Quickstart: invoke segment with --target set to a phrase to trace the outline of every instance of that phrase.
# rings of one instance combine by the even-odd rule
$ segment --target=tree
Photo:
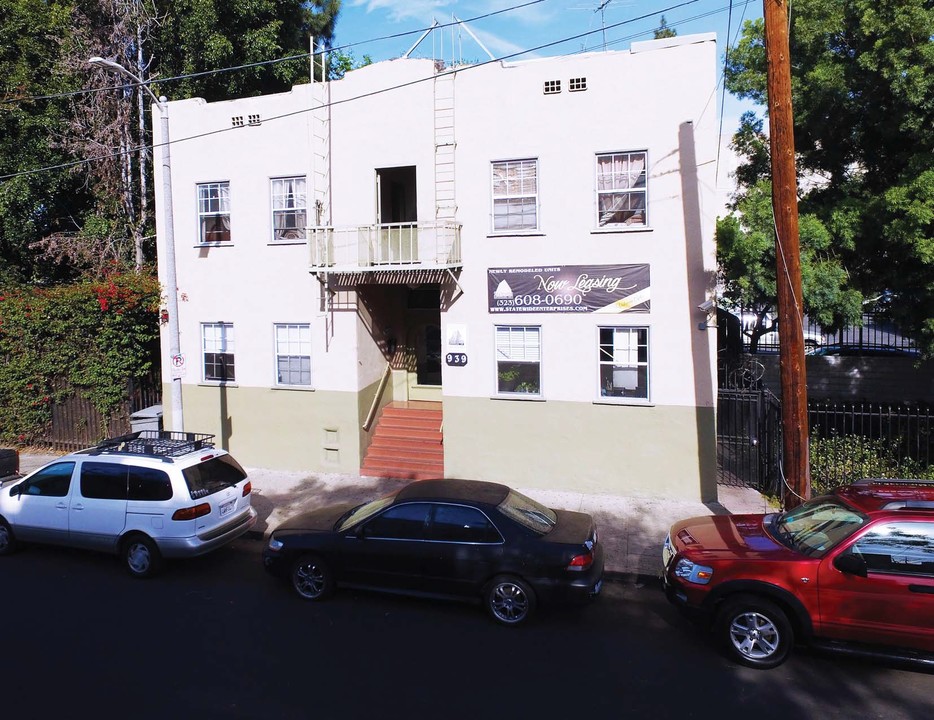
[[[716,232],[718,269],[725,298],[734,306],[754,314],[758,320],[747,331],[750,335],[750,351],[755,353],[761,336],[775,329],[776,267],[773,218],[771,200],[771,183],[767,180],[759,180],[736,201],[736,213],[718,221]],[[860,293],[849,288],[846,270],[834,253],[831,235],[815,215],[801,214],[799,218],[799,231],[803,295],[803,312],[824,328],[832,330],[858,321],[862,306]]]
[[[327,72],[329,80],[338,80],[343,78],[347,72],[373,64],[372,57],[365,53],[361,60],[357,61],[352,50],[335,49],[327,54]]]
[[[673,28],[669,27],[664,15],[661,15],[659,27],[654,30],[654,39],[660,39],[669,38],[677,36],[677,31]]]
[[[934,6],[927,0],[801,0],[795,5],[790,35],[795,142],[802,185],[801,209],[819,219],[830,234],[830,248],[848,274],[847,286],[868,296],[887,292],[897,298],[886,310],[902,329],[916,338],[928,355],[934,353],[934,172]],[[766,84],[762,20],[744,24],[742,43],[729,55],[726,67],[726,88],[740,97],[764,103]]]

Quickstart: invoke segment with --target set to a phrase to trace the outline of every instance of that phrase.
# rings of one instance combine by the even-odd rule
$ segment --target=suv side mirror
[[[865,578],[868,574],[866,561],[851,552],[846,552],[837,556],[833,562],[833,566],[840,571],[846,574],[854,575]]]

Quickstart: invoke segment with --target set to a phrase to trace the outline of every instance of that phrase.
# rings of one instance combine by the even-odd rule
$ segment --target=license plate
[[[234,499],[221,504],[219,508],[219,513],[222,518],[234,510],[236,504],[236,500]]]

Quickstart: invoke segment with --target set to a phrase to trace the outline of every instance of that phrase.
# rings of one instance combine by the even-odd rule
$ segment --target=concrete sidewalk
[[[700,515],[733,514],[769,512],[774,509],[762,495],[755,490],[720,485],[718,502],[708,504],[659,498],[585,494],[571,491],[551,491],[520,487],[516,489],[550,507],[586,512],[594,516],[600,539],[605,548],[607,574],[619,576],[658,576],[661,571],[661,548],[671,523],[680,519]],[[397,490],[410,481],[343,474],[288,472],[257,468],[246,468],[253,488],[252,503],[259,517],[254,533],[265,536],[291,515],[325,505],[346,502],[363,502]],[[29,455],[20,457],[21,472],[25,474],[55,459],[55,455]]]

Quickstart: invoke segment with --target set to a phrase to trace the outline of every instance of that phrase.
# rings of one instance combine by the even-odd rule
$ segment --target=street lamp
[[[95,56],[88,59],[88,63],[95,66],[106,68],[129,77],[145,89],[152,99],[154,106],[158,108],[161,119],[161,144],[164,222],[166,282],[167,287],[168,323],[170,354],[172,364],[171,401],[171,417],[172,429],[180,432],[184,431],[181,377],[175,370],[176,363],[181,363],[179,322],[178,313],[178,291],[176,271],[170,149],[169,136],[169,119],[167,101],[165,96],[157,98],[148,85],[137,76],[116,62]]]

